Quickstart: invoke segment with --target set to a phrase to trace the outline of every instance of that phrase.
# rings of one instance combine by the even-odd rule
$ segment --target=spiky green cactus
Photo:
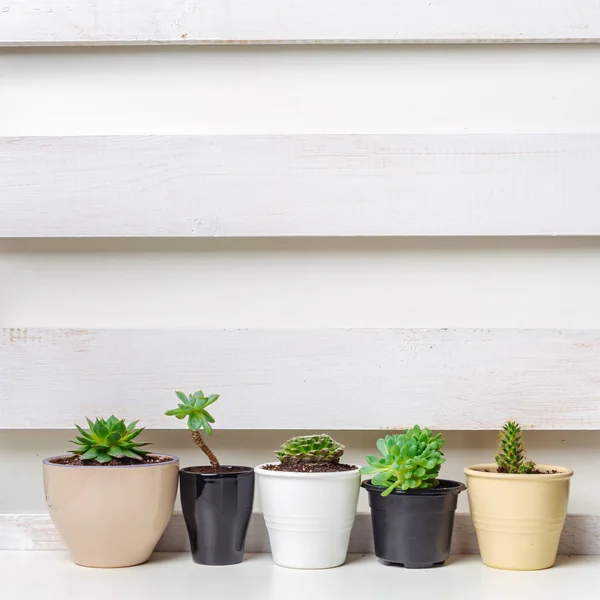
[[[302,462],[313,463],[325,462],[332,463],[338,463],[344,451],[345,447],[334,440],[327,434],[322,434],[318,435],[293,437],[285,442],[275,453],[282,463],[287,464]]]
[[[129,458],[141,461],[148,452],[140,448],[149,444],[132,441],[141,434],[144,428],[136,428],[137,421],[126,425],[124,419],[118,419],[113,415],[108,419],[97,418],[94,423],[86,417],[89,427],[89,432],[78,425],[75,425],[81,435],[76,437],[77,441],[71,441],[77,448],[69,451],[79,456],[82,461],[95,460],[100,463],[106,463],[115,458]]]
[[[404,490],[415,489],[426,489],[436,487],[438,483],[437,479],[441,466],[445,460],[441,451],[444,441],[439,433],[435,437],[429,429],[422,429],[417,425],[412,428],[406,430],[405,434],[388,435],[378,440],[376,446],[384,457],[366,456],[368,466],[360,468],[362,474],[373,475],[372,484],[385,488],[381,496],[387,496],[397,488]]]
[[[499,435],[499,448],[495,460],[498,466],[497,473],[524,474],[534,473],[537,469],[535,462],[526,460],[523,444],[521,428],[517,422],[512,421],[508,421],[503,427]]]

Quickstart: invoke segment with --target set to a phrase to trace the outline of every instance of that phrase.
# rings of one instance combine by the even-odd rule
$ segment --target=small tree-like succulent
[[[178,408],[166,411],[165,415],[174,416],[179,419],[183,419],[187,417],[187,426],[191,431],[191,435],[194,442],[204,453],[208,458],[212,466],[216,469],[220,469],[220,464],[214,453],[205,443],[200,433],[201,430],[205,431],[208,435],[212,435],[213,430],[211,425],[216,420],[207,412],[206,408],[216,401],[220,396],[216,394],[212,394],[206,397],[201,390],[188,395],[180,391],[175,391],[176,394],[180,401]]]
[[[439,433],[435,437],[429,429],[422,429],[417,425],[402,434],[388,435],[379,439],[376,445],[383,457],[366,456],[368,466],[361,467],[361,473],[373,475],[372,484],[385,488],[381,496],[387,496],[399,487],[403,490],[432,488],[438,485],[437,479],[441,466],[445,460],[441,451],[444,441]]]
[[[338,463],[344,451],[345,447],[334,440],[328,434],[319,434],[308,436],[298,436],[287,440],[275,454],[283,464],[304,463]]]
[[[522,437],[522,433],[520,425],[516,422],[512,421],[507,421],[500,432],[498,442],[498,454],[494,457],[498,466],[497,473],[522,474],[529,474],[534,473],[537,469],[535,462],[526,460]]]
[[[100,463],[106,463],[114,459],[128,458],[141,461],[148,452],[140,449],[148,444],[134,441],[142,432],[145,428],[136,428],[138,420],[126,425],[124,419],[117,419],[113,414],[109,419],[97,418],[94,423],[86,417],[89,427],[88,432],[78,425],[75,425],[81,435],[76,437],[76,441],[71,441],[77,448],[69,451],[73,454],[78,455],[82,461],[88,461],[95,460]]]

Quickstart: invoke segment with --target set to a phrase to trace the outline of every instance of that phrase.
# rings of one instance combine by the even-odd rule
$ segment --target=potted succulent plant
[[[537,570],[552,567],[555,561],[561,534],[567,513],[570,481],[574,471],[565,467],[549,465],[538,465],[525,458],[521,429],[517,422],[509,421],[504,425],[499,437],[499,449],[494,463],[473,465],[464,469],[467,477],[469,505],[478,540],[482,561],[490,567],[512,570]]]
[[[143,563],[148,559],[170,520],[176,495],[179,461],[177,457],[163,454],[151,454],[142,448],[148,444],[137,441],[144,428],[136,428],[138,421],[128,424],[112,415],[109,419],[98,418],[93,422],[88,418],[88,431],[76,425],[79,434],[69,455],[52,457],[43,461],[44,486],[51,519],[76,563],[88,567],[124,567]]]
[[[220,397],[216,393],[206,396],[200,391],[187,395],[179,391],[175,393],[180,401],[177,408],[167,411],[166,415],[186,419],[193,441],[202,450],[209,460],[210,466],[193,466],[182,469],[180,473],[180,492],[182,509],[189,537],[194,562],[206,565],[232,565],[242,562],[246,535],[253,507],[254,485],[254,472],[252,467],[221,465],[215,455],[202,438],[201,430],[212,436],[214,419],[206,409]]]
[[[374,476],[362,484],[369,494],[374,539],[375,555],[386,564],[397,564],[409,568],[426,568],[443,564],[449,557],[454,518],[459,493],[466,488],[463,483],[437,478],[442,464],[445,460],[441,451],[444,441],[440,433],[433,437],[431,430],[415,426],[404,434],[388,435],[377,441],[377,448],[383,457],[367,456],[368,466],[361,468],[361,473]]]
[[[359,467],[339,462],[345,448],[326,434],[295,437],[284,443],[276,454],[280,463],[266,463],[256,467],[260,500],[269,536],[273,558],[276,564],[285,567],[301,569],[321,569],[335,567],[343,563],[346,558],[350,535],[355,516],[360,482]]]

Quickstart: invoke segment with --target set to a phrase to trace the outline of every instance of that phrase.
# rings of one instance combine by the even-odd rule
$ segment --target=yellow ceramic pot
[[[139,564],[147,561],[168,523],[173,512],[178,480],[179,459],[171,455],[168,462],[127,466],[71,466],[52,463],[52,459],[43,460],[43,469],[46,498],[51,518],[60,536],[70,552],[75,563],[89,567],[124,567]]]
[[[510,570],[536,570],[550,568],[555,563],[560,537],[567,512],[570,480],[574,471],[563,467],[548,465],[538,465],[539,470],[549,473],[537,475],[498,474],[495,464],[478,464],[466,468],[468,497],[472,519],[475,527],[482,560],[487,566]]]

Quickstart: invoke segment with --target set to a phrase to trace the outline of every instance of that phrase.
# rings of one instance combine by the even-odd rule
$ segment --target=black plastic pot
[[[254,471],[251,467],[223,466],[229,472],[216,474],[191,472],[189,467],[180,471],[180,494],[183,513],[187,528],[194,562],[205,565],[230,565],[242,562],[246,535],[253,507],[254,489]]]
[[[376,556],[386,564],[395,564],[410,568],[427,568],[443,564],[449,558],[454,518],[459,493],[466,489],[465,485],[459,482],[440,479],[438,487],[431,489],[402,491],[396,490],[386,497],[380,496],[384,488],[372,485],[370,479],[361,485],[369,492],[375,551]]]

